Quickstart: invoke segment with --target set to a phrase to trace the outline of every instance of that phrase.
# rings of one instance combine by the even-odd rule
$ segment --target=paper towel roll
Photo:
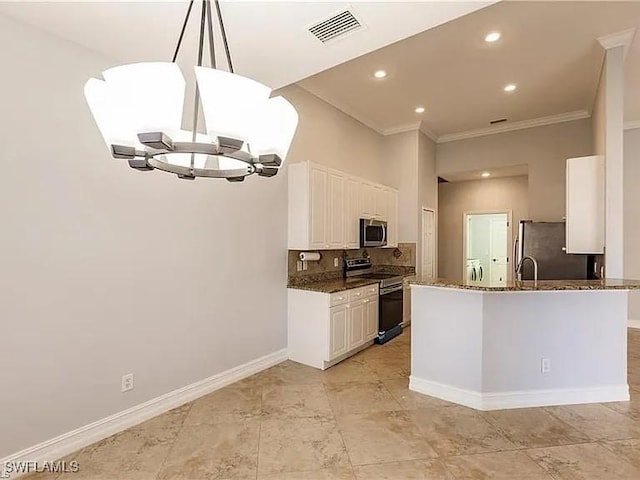
[[[301,261],[319,261],[321,257],[320,253],[318,252],[300,252],[299,257]]]

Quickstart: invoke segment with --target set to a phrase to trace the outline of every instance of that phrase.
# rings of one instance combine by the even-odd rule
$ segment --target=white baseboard
[[[496,410],[574,404],[597,403],[620,401],[627,401],[630,399],[628,385],[616,385],[600,387],[565,389],[533,390],[522,391],[482,393],[429,381],[411,376],[409,388],[414,391],[479,410]]]
[[[640,329],[640,320],[630,319],[628,321],[628,327],[631,328]]]
[[[0,478],[5,478],[3,474],[6,465],[16,462],[38,462],[53,461],[70,454],[82,448],[198,398],[280,363],[288,358],[287,348],[275,352],[178,389],[64,434],[6,457],[0,460]],[[14,474],[9,478],[16,478],[20,475]]]

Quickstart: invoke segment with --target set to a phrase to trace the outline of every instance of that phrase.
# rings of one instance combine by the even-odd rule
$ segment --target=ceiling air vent
[[[345,10],[333,16],[310,27],[309,28],[310,33],[314,35],[319,40],[324,43],[326,43],[347,33],[361,28],[362,25],[350,10]]]
[[[501,118],[503,119],[499,119],[490,121],[490,124],[493,125],[506,122],[507,120],[507,118]]]

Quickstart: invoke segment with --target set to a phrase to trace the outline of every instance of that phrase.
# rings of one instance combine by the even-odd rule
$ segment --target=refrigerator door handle
[[[519,240],[519,236],[517,236],[514,241],[513,250],[513,260],[512,264],[513,266],[514,280],[518,279],[517,278],[518,261],[517,256],[518,246]]]

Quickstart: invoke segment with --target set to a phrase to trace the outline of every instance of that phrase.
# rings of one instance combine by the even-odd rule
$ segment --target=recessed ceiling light
[[[387,76],[387,72],[384,70],[378,70],[374,72],[374,77],[380,79],[384,78]]]
[[[485,41],[489,43],[492,43],[497,41],[501,38],[501,34],[498,32],[494,32],[496,31],[488,33],[485,37]]]
[[[482,177],[486,178],[491,176],[491,173],[489,172],[484,172],[481,174],[481,178]]]
[[[425,112],[425,108],[421,106],[415,108],[415,113],[420,114],[421,114]]]
[[[505,86],[504,89],[505,92],[511,92],[515,91],[517,87],[516,86],[515,84],[509,84]]]

